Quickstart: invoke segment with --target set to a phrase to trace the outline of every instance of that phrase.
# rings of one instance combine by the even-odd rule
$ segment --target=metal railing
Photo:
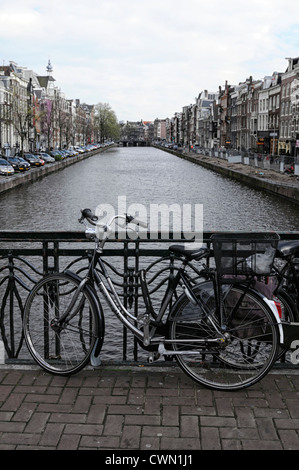
[[[249,151],[245,151],[222,149],[217,150],[215,149],[195,149],[193,153],[196,153],[227,160],[232,163],[242,163],[246,165],[249,165],[261,170],[270,169],[282,173],[288,170],[291,166],[295,167],[295,174],[299,174],[299,162],[298,157],[283,155],[274,155],[267,153],[266,154]]]
[[[70,269],[80,274],[86,270],[94,245],[86,239],[84,232],[0,232],[0,331],[5,350],[5,361],[22,363],[30,360],[24,340],[22,330],[22,320],[26,298],[36,282],[46,273],[57,272]],[[136,317],[143,306],[141,290],[138,275],[140,269],[147,269],[147,279],[154,307],[159,305],[170,277],[174,274],[178,261],[167,249],[171,244],[185,241],[183,235],[179,239],[170,234],[166,239],[160,232],[155,240],[151,239],[149,233],[147,239],[113,239],[106,244],[104,260],[114,283],[126,306],[132,310]],[[119,323],[107,309],[106,322],[107,350],[103,349],[108,361],[114,362],[125,361],[136,361],[140,359],[141,351],[135,339],[130,337],[124,329],[119,332]],[[196,282],[201,265],[198,261],[191,265],[191,275]],[[281,239],[299,239],[299,232],[280,233]],[[208,243],[212,232],[203,232],[203,241]],[[111,343],[112,350],[108,350]]]
[[[299,156],[278,155],[274,155],[270,153],[259,153],[251,151],[242,151],[234,149],[220,149],[214,148],[212,149],[200,147],[195,145],[191,148],[190,146],[178,147],[174,145],[161,146],[153,145],[171,153],[182,154],[197,154],[210,157],[214,157],[228,161],[231,163],[240,163],[254,167],[261,171],[269,169],[281,173],[294,174],[298,177],[299,173]]]

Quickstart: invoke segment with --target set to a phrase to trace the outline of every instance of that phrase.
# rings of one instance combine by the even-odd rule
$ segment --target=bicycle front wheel
[[[51,373],[66,376],[77,372],[87,365],[97,339],[98,327],[98,317],[95,303],[87,288],[83,289],[74,303],[69,314],[65,320],[60,322],[61,317],[67,310],[74,298],[75,293],[80,282],[64,274],[53,274],[46,277],[36,284],[27,299],[24,312],[23,328],[25,340],[30,353],[34,359],[42,368]]]
[[[177,362],[184,372],[197,382],[213,389],[220,390],[236,390],[245,388],[254,384],[267,374],[276,360],[278,348],[278,329],[275,317],[267,304],[253,291],[248,292],[241,286],[234,286],[226,294],[224,300],[224,315],[226,319],[226,327],[223,331],[227,340],[221,342],[219,333],[220,325],[211,290],[208,298],[202,287],[196,295],[198,299],[198,305],[194,305],[187,297],[183,296],[175,306],[176,312],[172,314],[173,321],[170,326],[170,337],[173,342],[173,349],[178,352],[176,358]]]

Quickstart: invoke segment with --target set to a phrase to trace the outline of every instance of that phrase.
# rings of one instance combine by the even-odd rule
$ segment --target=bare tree
[[[32,127],[32,122],[33,110],[32,103],[29,99],[29,94],[32,90],[29,89],[29,86],[27,89],[18,82],[14,81],[12,85],[12,121],[14,129],[16,133],[19,137],[21,142],[20,149],[22,156],[24,153],[24,145],[26,138],[29,138],[29,134]]]
[[[98,103],[95,107],[95,127],[98,137],[97,141],[103,142],[107,139],[115,139],[119,138],[120,130],[119,126],[115,112],[111,109],[110,105],[106,103]]]
[[[54,132],[54,110],[53,101],[49,99],[45,99],[41,104],[41,112],[40,116],[41,120],[41,131],[44,136],[45,136],[47,144],[47,149],[49,150],[51,148],[52,140]]]

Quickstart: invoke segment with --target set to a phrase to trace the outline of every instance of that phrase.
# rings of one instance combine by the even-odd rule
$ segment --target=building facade
[[[296,156],[299,145],[299,58],[288,58],[288,64],[285,72],[275,72],[270,76],[266,76],[262,79],[255,80],[252,76],[236,85],[230,85],[226,81],[224,87],[219,87],[218,93],[210,93],[206,90],[200,93],[194,103],[183,107],[181,112],[176,112],[170,120],[169,132],[167,136],[167,141],[184,146],[197,146],[204,149],[219,148],[235,149],[242,151],[250,151],[264,154]]]
[[[63,92],[56,85],[52,75],[53,71],[49,60],[47,68],[47,75],[41,76],[34,72],[11,61],[8,66],[0,66],[0,148],[2,154],[8,153],[15,154],[22,150],[32,152],[60,148],[66,148],[72,145],[81,145],[94,141],[94,107],[83,104],[81,105],[79,100],[68,100]]]

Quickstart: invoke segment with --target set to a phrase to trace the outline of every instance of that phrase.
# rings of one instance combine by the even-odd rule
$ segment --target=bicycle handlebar
[[[142,227],[147,228],[147,223],[144,222],[128,214],[122,215],[117,215],[113,217],[112,218],[108,224],[102,224],[98,222],[99,218],[89,209],[88,208],[84,209],[81,209],[81,216],[79,220],[80,223],[84,223],[84,219],[86,219],[90,224],[95,226],[97,225],[101,225],[104,227],[109,228],[115,219],[120,218],[125,219],[125,223],[127,224],[132,223],[138,226],[138,225]]]
[[[86,219],[93,225],[97,225],[94,222],[98,221],[98,217],[94,214],[92,212],[90,209],[86,208],[81,210],[81,214],[82,214],[80,219],[79,220],[80,223],[83,223],[83,220]]]
[[[126,215],[126,219],[127,223],[135,223],[133,224],[138,225],[142,227],[147,228],[147,223],[144,222],[134,217],[127,214]]]

